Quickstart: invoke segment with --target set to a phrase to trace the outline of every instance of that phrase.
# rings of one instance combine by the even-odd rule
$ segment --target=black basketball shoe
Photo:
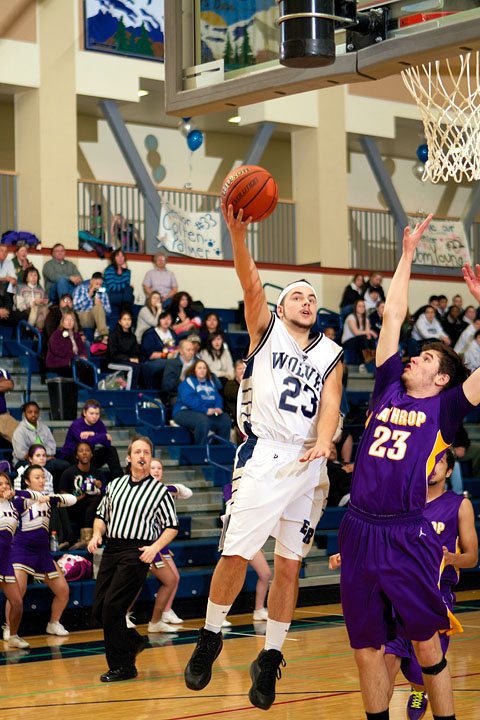
[[[281,678],[281,671],[280,666],[284,667],[286,663],[281,652],[274,649],[269,650],[262,650],[250,668],[250,673],[252,680],[252,686],[249,692],[249,698],[252,704],[261,709],[268,710],[271,706],[275,699],[275,692],[276,680]]]
[[[213,663],[220,653],[223,645],[222,633],[215,633],[201,627],[199,634],[197,645],[186,668],[184,673],[186,686],[190,689],[195,690],[200,690],[207,686],[211,678]]]

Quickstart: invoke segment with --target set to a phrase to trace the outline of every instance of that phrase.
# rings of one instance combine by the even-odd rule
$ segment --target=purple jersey
[[[424,511],[424,517],[431,522],[434,529],[438,536],[441,545],[446,546],[449,552],[454,553],[460,553],[458,533],[458,515],[460,506],[464,499],[464,497],[449,490],[440,496],[428,503],[427,504]],[[458,569],[451,565],[447,565],[443,569],[440,582],[440,586],[443,591],[443,585],[453,586],[458,583],[460,573]]]
[[[433,397],[417,398],[408,395],[401,380],[403,366],[399,357],[396,353],[378,368],[365,429],[356,454],[351,491],[351,505],[374,515],[388,516],[415,512],[424,508],[427,497],[427,482],[437,462],[452,443],[457,429],[464,417],[473,407],[466,397],[461,386],[442,391]]]

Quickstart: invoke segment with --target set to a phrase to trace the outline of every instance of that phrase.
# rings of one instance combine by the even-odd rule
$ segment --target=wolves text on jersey
[[[290,356],[284,352],[272,352],[272,369],[283,369],[284,367],[289,370],[292,374],[305,379],[312,385],[314,390],[319,391],[321,386],[322,378],[316,369],[312,365],[301,362],[296,356]]]

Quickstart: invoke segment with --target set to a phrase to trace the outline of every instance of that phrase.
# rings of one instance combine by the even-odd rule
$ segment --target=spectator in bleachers
[[[69,634],[60,621],[61,616],[68,602],[69,596],[69,590],[67,582],[57,564],[52,557],[49,550],[49,525],[50,513],[53,508],[60,506],[67,506],[75,504],[76,498],[72,495],[55,494],[50,496],[47,504],[29,506],[25,503],[20,516],[20,526],[13,540],[11,559],[22,598],[27,590],[28,575],[45,581],[55,596],[51,607],[51,616],[46,628],[47,634],[65,636]],[[43,469],[36,465],[32,465],[27,468],[23,476],[22,486],[36,492],[43,492],[45,483]],[[9,626],[10,608],[6,605],[6,621]]]
[[[474,334],[471,342],[466,349],[464,355],[464,361],[466,365],[472,372],[476,370],[480,365],[480,330],[477,330]],[[480,321],[476,321],[476,323],[480,323]]]
[[[207,340],[210,335],[217,333],[224,333],[220,318],[217,313],[213,312],[208,312],[204,317],[199,331],[199,335],[201,340],[202,348],[206,347]]]
[[[28,323],[36,327],[41,330],[44,328],[46,317],[48,313],[48,300],[43,289],[39,284],[39,274],[37,269],[32,266],[27,268],[23,274],[21,283],[17,285],[16,303],[17,309],[21,312],[28,311]]]
[[[364,276],[360,273],[356,273],[351,283],[345,287],[340,304],[341,315],[345,317],[351,313],[353,309],[353,305],[356,300],[363,298],[364,288]]]
[[[462,332],[454,347],[455,352],[459,354],[464,354],[468,348],[472,341],[474,335],[477,330],[480,330],[480,319],[475,319],[472,324],[468,324]]]
[[[28,248],[26,244],[21,240],[15,247],[14,252],[13,264],[18,282],[21,282],[24,273],[27,268],[33,266],[33,264],[28,258]]]
[[[105,270],[103,276],[104,286],[108,294],[110,305],[120,312],[124,309],[130,311],[134,302],[134,295],[133,288],[131,284],[131,271],[128,269],[125,256],[122,249],[117,249],[112,254],[110,258],[110,263]]]
[[[472,325],[476,317],[476,310],[473,306],[469,305],[465,310],[461,316],[462,321],[468,325]]]
[[[442,319],[442,315],[438,312],[439,304],[439,297],[436,295],[431,295],[428,300],[428,302],[416,310],[412,316],[411,320],[412,320],[413,325],[418,319],[425,311],[429,305],[435,309],[435,316],[441,323]]]
[[[68,260],[65,260],[66,252],[64,246],[59,243],[54,245],[51,251],[52,259],[46,262],[43,267],[43,274],[45,282],[45,291],[50,301],[54,303],[65,293],[73,294],[76,287],[82,282],[82,278],[75,264]]]
[[[229,441],[230,435],[231,421],[229,415],[223,411],[223,401],[216,388],[207,364],[202,360],[195,360],[192,366],[187,370],[185,378],[178,387],[177,399],[172,413],[174,421],[179,425],[191,431],[194,436],[195,445],[205,445],[210,431]]]
[[[447,313],[448,311],[448,300],[446,296],[442,294],[438,296],[438,301],[437,316],[438,314],[440,320],[442,321]]]
[[[73,313],[77,324],[78,331],[84,340],[84,336],[78,314],[73,309],[73,296],[67,293],[60,297],[58,305],[51,305],[46,318],[44,330],[47,340],[48,340],[55,330],[57,330],[63,315],[67,312]]]
[[[454,306],[458,308],[460,315],[463,311],[463,300],[461,295],[457,294],[453,296],[452,301],[452,307]]]
[[[365,363],[373,361],[374,355],[375,342],[377,335],[371,328],[366,313],[365,304],[362,298],[354,301],[352,313],[347,316],[344,323],[341,342],[344,349],[355,351],[357,363],[361,372],[366,372]]]
[[[435,316],[435,309],[431,306],[427,306],[424,312],[419,316],[412,329],[411,336],[408,345],[408,353],[410,357],[416,356],[420,354],[422,345],[427,342],[435,342],[442,341],[447,345],[451,345],[451,340],[445,333],[440,323]]]
[[[55,440],[49,427],[44,423],[39,420],[40,412],[39,406],[35,401],[31,400],[22,405],[22,420],[18,425],[13,435],[12,441],[13,449],[13,463],[16,468],[19,464],[28,459],[29,448],[33,445],[41,443],[45,449],[47,454],[47,460],[44,466],[53,474],[55,490],[58,486],[58,481],[63,470],[67,468],[69,464],[64,460],[55,456],[57,450]]]
[[[369,315],[369,319],[370,327],[376,332],[377,336],[379,335],[382,327],[383,321],[383,316],[385,304],[385,301],[379,300],[376,305],[375,310]]]
[[[142,342],[143,335],[146,330],[157,327],[160,316],[163,310],[160,292],[152,291],[146,300],[145,306],[141,308],[137,317],[136,330],[135,332],[138,343]]]
[[[143,288],[146,296],[149,296],[154,290],[160,293],[163,306],[166,307],[178,290],[178,284],[176,279],[174,273],[166,268],[167,258],[167,253],[163,250],[159,250],[152,258],[155,268],[147,272],[144,278],[143,284]]]
[[[175,358],[177,354],[176,343],[176,338],[170,329],[171,323],[171,315],[167,312],[162,312],[159,317],[157,328],[150,328],[144,332],[141,345],[141,354],[144,359],[142,365],[145,387],[152,389],[160,387],[162,374],[168,360]]]
[[[78,357],[87,359],[87,350],[82,337],[79,332],[74,311],[66,310],[61,317],[58,329],[53,332],[49,339],[46,360],[46,367],[49,372],[53,372],[60,377],[72,377],[73,373],[72,368],[72,361]],[[79,373],[84,372],[79,368]],[[81,380],[85,379],[82,375]]]
[[[21,312],[15,309],[14,308],[14,294],[5,291],[5,283],[0,282],[0,327],[16,327],[21,320],[27,320],[29,315],[28,311]]]
[[[183,380],[188,370],[195,360],[195,353],[193,344],[189,341],[185,339],[180,341],[178,354],[174,358],[167,360],[162,377],[161,389],[162,397],[166,405],[171,406],[175,404],[179,383]]]
[[[200,358],[206,362],[210,371],[219,381],[222,389],[227,381],[233,379],[234,375],[234,369],[232,357],[228,348],[224,342],[224,337],[222,333],[214,333],[207,338],[206,348],[200,351]]]
[[[90,444],[84,440],[76,444],[75,452],[75,464],[64,471],[60,479],[59,488],[59,493],[69,493],[77,496],[77,503],[67,509],[71,521],[80,525],[80,540],[69,549],[85,549],[93,534],[93,523],[97,508],[103,496],[105,483],[102,471],[94,467],[93,460],[93,450]]]
[[[111,333],[108,338],[107,354],[109,363],[109,368],[113,363],[116,367],[112,369],[120,369],[120,365],[132,370],[130,389],[135,389],[139,387],[142,366],[139,364],[140,352],[140,348],[135,335],[132,329],[132,317],[129,311],[125,310],[120,312],[119,321]]]
[[[82,409],[82,416],[73,421],[68,430],[64,444],[59,455],[71,464],[76,462],[75,449],[78,443],[85,440],[93,447],[93,460],[95,467],[100,468],[106,463],[114,478],[119,477],[123,474],[117,451],[112,445],[112,439],[104,424],[100,419],[101,407],[97,400],[89,399],[85,403]]]
[[[95,328],[95,335],[107,343],[109,333],[106,321],[106,315],[110,315],[111,309],[108,294],[103,286],[103,275],[99,272],[95,272],[92,276],[90,280],[80,283],[73,293],[73,305],[84,328]]]
[[[14,266],[12,260],[7,258],[8,252],[8,246],[0,243],[0,296],[7,294],[11,295],[13,301],[13,296],[15,292],[15,288],[17,284],[17,278]]]
[[[370,289],[366,289],[363,297],[365,304],[367,314],[368,318],[375,310],[377,304],[381,300],[379,290],[378,288],[372,288]]]
[[[6,394],[14,389],[14,383],[8,371],[4,368],[0,368],[0,436],[5,439],[8,443],[12,443],[13,434],[18,425],[18,421],[8,412],[5,396]]]
[[[200,329],[201,324],[201,320],[196,313],[192,306],[193,302],[192,298],[188,292],[180,291],[173,296],[170,304],[168,310],[172,318],[172,330],[177,335],[179,339],[186,338],[190,332]]]
[[[466,326],[462,321],[460,317],[460,310],[456,305],[452,305],[447,314],[446,314],[442,323],[442,327],[450,339],[452,344],[455,345]]]
[[[382,276],[379,272],[375,271],[376,272],[372,272],[365,286],[365,291],[370,290],[374,288],[379,291],[379,299],[385,300],[385,294],[381,284],[382,282]]]
[[[195,332],[189,335],[188,335],[186,339],[192,343],[194,347],[194,352],[195,356],[197,359],[200,357],[201,341],[199,334]]]

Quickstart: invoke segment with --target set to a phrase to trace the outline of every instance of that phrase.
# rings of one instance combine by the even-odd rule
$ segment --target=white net
[[[480,179],[480,98],[479,77],[480,73],[479,52],[472,54],[460,55],[458,59],[432,62],[403,70],[401,76],[407,88],[416,101],[422,117],[428,148],[428,159],[425,164],[422,180],[430,179],[434,183],[451,178],[459,183],[465,178],[469,181]]]

